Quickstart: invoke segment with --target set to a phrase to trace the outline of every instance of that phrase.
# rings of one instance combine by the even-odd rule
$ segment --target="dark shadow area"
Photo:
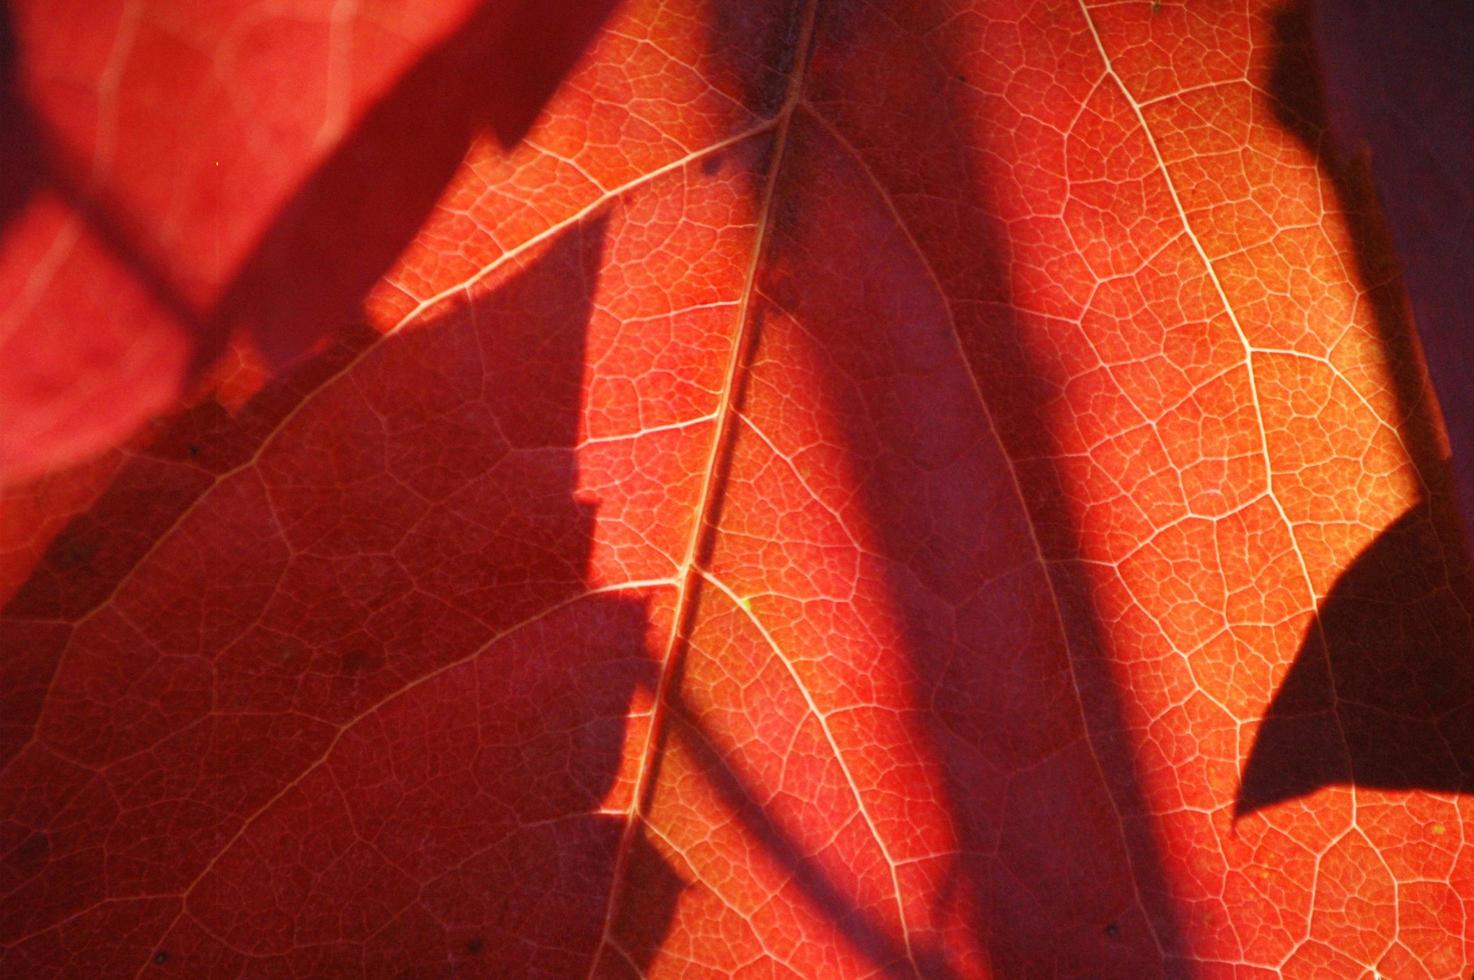
[[[1246,765],[1235,805],[1236,816],[1308,794],[1324,786],[1352,784],[1379,789],[1474,793],[1474,628],[1462,597],[1471,593],[1468,577],[1450,579],[1444,568],[1459,568],[1456,554],[1439,561],[1445,547],[1442,527],[1425,502],[1383,530],[1339,578],[1322,603],[1291,668],[1265,714]]]
[[[582,975],[601,937],[624,819],[601,812],[625,751],[631,696],[656,684],[657,666],[645,600],[615,594],[586,596],[596,505],[577,495],[585,339],[603,261],[606,218],[566,230],[524,268],[471,302],[448,301],[435,318],[386,337],[354,364],[351,378],[323,385],[348,354],[313,358],[267,389],[298,410],[284,439],[271,438],[281,417],[205,440],[212,418],[188,413],[159,434],[150,457],[127,465],[92,513],[79,517],[55,542],[36,577],[0,617],[8,661],[51,655],[31,692],[45,743],[19,743],[0,787],[0,880],[6,884],[0,945],[36,970],[49,952],[46,929],[68,919],[102,928],[127,902],[99,900],[189,892],[189,915],[114,943],[63,951],[68,968],[103,974],[440,974],[449,968],[481,976]],[[185,602],[156,622],[138,660],[95,623],[68,626],[94,609],[133,573],[139,557],[110,542],[108,525],[159,535],[204,492],[227,495],[261,484],[272,495],[271,511],[232,505],[218,531],[198,529],[201,589],[216,579],[271,581],[270,589],[232,593],[231,602],[209,614]],[[682,884],[642,836],[629,859],[641,871],[637,946],[627,963],[659,948]],[[149,513],[132,465],[200,478],[177,480],[170,502]],[[222,484],[196,473],[215,460],[223,469],[261,451],[247,475]],[[304,853],[271,845],[310,827],[314,841]],[[200,667],[209,672],[211,697],[197,700],[188,677]],[[372,928],[344,937],[337,914]],[[284,886],[306,858],[311,882]],[[254,546],[281,536],[291,552]],[[184,785],[155,774],[190,773]]]
[[[1280,122],[1314,153],[1333,185],[1352,232],[1356,271],[1372,305],[1375,327],[1387,358],[1400,415],[1395,423],[1423,482],[1424,500],[1382,531],[1340,576],[1321,605],[1284,682],[1269,706],[1242,775],[1234,812],[1240,816],[1328,785],[1353,784],[1379,788],[1457,792],[1474,791],[1474,634],[1469,623],[1474,587],[1453,484],[1420,365],[1420,354],[1403,296],[1398,259],[1368,169],[1366,155],[1343,157],[1328,131],[1326,97],[1320,83],[1309,0],[1284,7],[1276,21],[1276,54],[1271,80]],[[1451,432],[1471,414],[1440,384]]]
[[[846,205],[855,232],[834,230],[797,247],[820,270],[853,261],[861,290],[811,275],[764,283],[774,303],[797,318],[813,336],[813,357],[828,363],[820,402],[843,428],[861,506],[904,637],[898,649],[914,675],[913,704],[943,777],[958,851],[938,896],[970,910],[972,928],[997,975],[1150,976],[1187,949],[1133,757],[1135,749],[1087,568],[1072,560],[1040,561],[1084,552],[1048,410],[1058,394],[1019,315],[1008,263],[1015,250],[991,203],[993,178],[983,170],[977,90],[967,81],[971,54],[950,30],[917,36],[879,13],[823,7],[820,20],[835,78],[811,97],[827,122],[808,129],[791,172],[807,168],[809,183],[860,203]],[[876,55],[908,85],[878,121],[845,124],[846,50]],[[899,234],[875,242],[873,230],[895,220],[860,166],[882,181],[920,255]]]
[[[31,131],[30,113],[24,103],[20,87],[19,43],[7,0],[0,0],[0,134],[4,135],[0,142],[0,229],[5,227],[30,194],[37,169],[29,158],[35,151],[37,139]]]
[[[1387,230],[1373,246],[1399,268],[1432,383],[1438,394],[1452,452],[1449,463],[1466,533],[1474,527],[1474,342],[1474,156],[1474,3],[1464,0],[1387,5],[1366,0],[1298,0],[1281,14],[1281,26],[1309,49],[1306,76],[1322,79],[1324,111],[1313,116],[1314,129],[1324,129],[1339,159],[1359,170]]]

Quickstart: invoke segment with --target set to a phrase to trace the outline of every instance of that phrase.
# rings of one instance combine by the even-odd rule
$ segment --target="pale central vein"
[[[772,214],[777,196],[776,189],[794,112],[801,96],[815,20],[818,0],[810,0],[804,13],[784,102],[774,117],[775,137],[757,216],[753,245],[737,310],[733,342],[716,414],[716,426],[706,464],[692,528],[678,574],[680,585],[674,608],[672,626],[654,696],[651,720],[642,749],[631,803],[616,852],[601,937],[591,960],[589,978],[597,976],[606,948],[617,945],[613,933],[623,895],[629,857],[634,840],[647,816],[645,809],[656,750],[667,720],[669,695],[679,667],[678,658],[689,608],[696,594],[701,575],[699,561],[708,528],[715,526],[718,476],[734,425],[734,404],[752,334],[750,310],[761,265],[768,242]]]

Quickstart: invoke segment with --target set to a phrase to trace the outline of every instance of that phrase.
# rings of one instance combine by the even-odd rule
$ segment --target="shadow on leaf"
[[[152,550],[132,548],[127,515],[150,502],[136,478],[115,482],[94,510],[65,531],[0,619],[0,640],[17,731],[0,791],[0,875],[8,883],[0,945],[35,969],[59,920],[127,937],[69,953],[72,967],[100,975],[163,971],[332,975],[349,968],[415,975],[461,970],[484,975],[582,974],[598,945],[625,822],[606,808],[624,753],[632,697],[655,682],[651,610],[643,597],[588,591],[595,505],[576,493],[586,334],[605,251],[606,217],[596,217],[566,230],[517,272],[366,348],[345,376],[328,381],[311,361],[279,382],[291,416],[195,444],[200,454],[144,456],[151,475],[183,482]],[[628,857],[639,881],[638,950],[658,950],[682,884],[641,836]],[[79,820],[105,829],[109,861],[95,861],[96,836],[67,832]],[[157,776],[189,771],[187,787]],[[146,641],[128,624],[147,623]]]
[[[1122,696],[1085,566],[1056,558],[1081,554],[1081,532],[1050,414],[1057,394],[1028,296],[1010,274],[1018,252],[987,161],[997,153],[989,105],[965,76],[990,56],[975,24],[934,31],[949,15],[938,5],[918,4],[895,16],[867,7],[821,7],[815,80],[795,121],[782,180],[805,198],[792,208],[810,220],[776,222],[761,290],[775,321],[758,364],[809,365],[825,440],[842,447],[844,493],[829,498],[861,554],[858,590],[878,586],[880,613],[842,629],[871,631],[886,656],[871,684],[903,684],[902,725],[929,765],[925,787],[943,807],[945,826],[916,828],[948,836],[952,850],[927,866],[932,929],[956,923],[970,940],[916,953],[915,968],[924,975],[947,967],[957,974],[1147,976],[1186,947],[1128,737]],[[850,98],[874,73],[862,52],[905,81],[878,112]]]
[[[1449,578],[1446,568],[1459,566],[1445,552],[1439,524],[1426,502],[1412,509],[1382,531],[1338,579],[1318,611],[1297,656],[1260,724],[1235,800],[1236,817],[1308,794],[1324,786],[1350,784],[1379,789],[1474,793],[1474,629],[1461,596],[1469,594],[1469,581]]]

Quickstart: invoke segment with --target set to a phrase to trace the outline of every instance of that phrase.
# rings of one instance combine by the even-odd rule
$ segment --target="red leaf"
[[[73,27],[23,8],[8,113],[32,127],[17,153],[31,160],[59,133],[92,170],[68,199],[37,179],[9,194],[0,281],[14,283],[6,464],[21,471],[74,455],[168,403],[210,350],[163,301],[160,268],[210,329],[256,329],[255,346],[280,361],[307,333],[347,320],[316,354],[268,380],[229,357],[194,397],[120,448],[7,489],[1,526],[0,937],[5,975],[719,975],[850,976],[1455,975],[1468,970],[1474,898],[1474,692],[1469,579],[1433,401],[1364,165],[1329,147],[1305,9],[1130,3],[819,3],[628,5],[608,19],[530,130],[463,70],[489,47],[517,53],[519,72],[573,58],[604,10],[590,5],[553,58],[506,9],[364,9],[335,21],[223,4],[194,24],[179,7],[85,5]],[[86,359],[69,342],[105,303],[117,343]],[[215,178],[215,145],[257,163]],[[101,425],[81,411],[96,390],[119,406]],[[540,103],[543,81],[508,104]]]

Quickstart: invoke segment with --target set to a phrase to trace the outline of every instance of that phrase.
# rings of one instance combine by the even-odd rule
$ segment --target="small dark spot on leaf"
[[[466,942],[465,947],[466,953],[473,956],[478,955],[484,950],[484,939],[480,936],[474,936]]]
[[[372,651],[362,648],[357,648],[346,653],[341,662],[341,672],[346,675],[354,675],[366,672],[382,665],[382,658]]]
[[[700,165],[702,173],[706,175],[711,175],[717,173],[720,169],[723,162],[721,153],[713,153],[702,159]]]
[[[968,81],[967,77],[963,74],[957,74],[956,79],[960,82],[966,83]]]
[[[153,962],[157,965],[163,965],[169,960],[169,955],[167,951],[161,949],[156,952],[153,957]]]
[[[56,552],[58,561],[63,567],[71,568],[86,565],[92,558],[96,552],[96,546],[93,542],[78,539],[69,541],[62,545]]]
[[[201,450],[200,446],[196,444],[190,444],[188,447],[188,453],[190,457],[194,457],[198,456]]]
[[[1105,932],[1107,936],[1112,937],[1118,936],[1120,931],[1119,926],[1113,922],[1107,924],[1105,927]]]

